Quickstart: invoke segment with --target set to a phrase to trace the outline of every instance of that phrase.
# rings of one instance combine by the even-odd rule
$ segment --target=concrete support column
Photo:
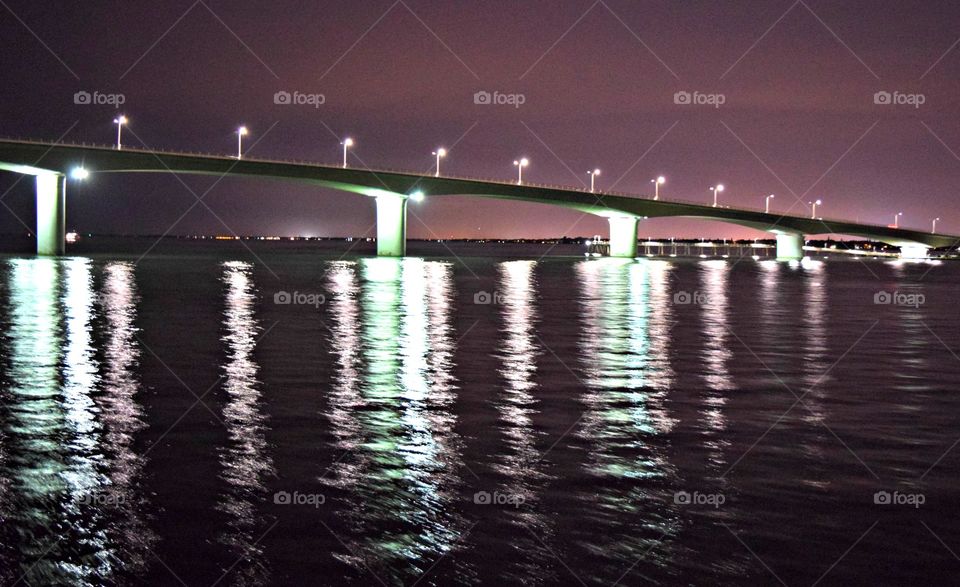
[[[900,257],[904,259],[926,259],[929,255],[929,247],[919,244],[915,245],[901,245]]]
[[[804,236],[799,234],[776,234],[776,258],[781,261],[800,260],[804,258],[803,247],[805,243]]]
[[[37,254],[57,256],[65,253],[66,214],[65,205],[65,196],[66,176],[58,174],[49,173],[36,175],[37,247]]]
[[[638,218],[634,217],[608,217],[610,225],[610,257],[633,258],[637,257],[637,240]]]
[[[407,197],[399,194],[384,194],[376,196],[376,212],[377,252],[378,256],[391,257],[403,257],[406,253],[406,232],[407,224],[406,219]]]

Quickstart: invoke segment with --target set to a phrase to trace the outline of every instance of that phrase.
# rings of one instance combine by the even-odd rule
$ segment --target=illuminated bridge
[[[42,255],[62,255],[65,250],[66,214],[65,204],[66,178],[70,170],[81,166],[95,173],[168,173],[250,177],[292,181],[366,195],[374,199],[376,207],[377,251],[380,256],[403,256],[406,251],[406,201],[415,194],[430,197],[454,195],[524,201],[565,207],[608,218],[610,225],[610,255],[629,258],[637,255],[637,229],[639,220],[656,217],[684,217],[726,222],[767,232],[777,236],[777,258],[787,260],[802,259],[805,235],[840,234],[867,238],[901,247],[903,257],[925,257],[929,248],[951,247],[960,242],[960,237],[838,220],[772,214],[754,210],[711,206],[673,200],[659,200],[619,193],[594,193],[576,188],[428,175],[406,172],[336,167],[312,163],[145,150],[19,140],[0,140],[0,170],[36,176],[37,252]]]

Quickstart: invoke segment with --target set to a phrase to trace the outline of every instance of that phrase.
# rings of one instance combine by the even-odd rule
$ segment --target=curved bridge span
[[[417,191],[426,196],[459,195],[531,202],[560,206],[608,218],[610,223],[611,255],[634,258],[637,252],[637,226],[640,219],[656,217],[684,217],[726,222],[768,232],[777,236],[777,257],[783,259],[801,259],[805,235],[840,234],[862,237],[902,247],[906,256],[924,256],[928,248],[952,246],[960,242],[960,237],[844,221],[774,214],[739,208],[717,207],[614,193],[594,193],[576,188],[428,175],[405,172],[337,167],[312,163],[144,150],[18,140],[0,140],[0,170],[36,176],[37,196],[37,250],[39,254],[61,255],[65,247],[65,193],[67,172],[81,165],[96,173],[165,173],[239,176],[290,181],[366,195],[375,199],[377,215],[377,246],[379,256],[403,256],[406,250],[406,207],[408,198]]]

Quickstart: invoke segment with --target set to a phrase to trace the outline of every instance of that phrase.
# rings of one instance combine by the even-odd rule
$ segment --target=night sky
[[[960,233],[956,188],[960,183],[960,45],[960,3],[953,1],[650,1],[606,0],[441,2],[437,0],[311,2],[211,0],[49,2],[2,0],[0,6],[0,62],[3,74],[0,136],[109,143],[115,139],[114,105],[74,104],[76,91],[124,95],[121,111],[131,119],[126,145],[230,154],[236,149],[236,127],[249,126],[248,155],[337,163],[342,136],[356,139],[351,165],[432,171],[432,151],[441,145],[451,150],[442,167],[445,174],[515,179],[514,158],[531,158],[524,177],[534,182],[584,186],[589,168],[601,168],[597,187],[649,195],[655,175],[667,176],[662,197],[710,202],[709,186],[724,183],[726,204],[762,207],[765,195],[775,193],[775,210],[808,213],[807,201],[823,198],[822,216],[887,224],[902,210],[904,226],[930,229],[930,219],[942,216],[941,231]],[[374,203],[361,196],[284,183],[225,178],[203,197],[215,214],[198,205],[171,229],[171,234],[220,233],[337,236],[373,234]],[[68,187],[68,228],[85,232],[156,234],[169,230],[196,198],[173,176],[94,175],[87,183]],[[409,237],[535,237],[607,234],[607,221],[560,208],[446,196],[411,205]],[[641,223],[640,236],[759,236],[745,228],[690,220],[662,219]],[[34,221],[31,182],[23,181],[5,194],[0,211],[0,233],[24,232]],[[277,91],[324,95],[323,106],[274,104]],[[477,91],[522,95],[522,106],[474,104]],[[722,96],[723,105],[674,103],[677,91]],[[217,178],[183,177],[195,194],[204,195]],[[886,92],[919,104],[875,104],[877,91]],[[0,194],[15,184],[15,174],[0,174]]]

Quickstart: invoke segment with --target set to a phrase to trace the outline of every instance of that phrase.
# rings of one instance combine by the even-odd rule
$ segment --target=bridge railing
[[[608,195],[639,199],[652,200],[648,195],[613,190],[609,191],[598,190],[594,193],[589,192],[585,185],[575,186],[524,181],[523,186],[592,194],[598,197]],[[235,156],[218,153],[149,149],[145,147],[123,146],[124,151],[158,155],[201,157],[222,160],[236,160]],[[329,168],[341,168],[341,165],[315,161],[293,159],[267,158],[245,155],[242,161],[249,162],[276,164],[289,164]],[[507,186],[517,185],[515,181],[486,177],[455,175],[441,175],[440,179],[481,182]],[[384,168],[374,168],[366,166],[357,169],[375,173],[401,174],[426,178],[434,177],[430,170],[416,171],[406,169]],[[58,141],[55,145],[66,147],[94,148],[104,150],[115,150],[115,144]],[[889,228],[888,225],[859,222],[836,218],[818,217],[817,219],[825,223],[857,224],[861,226],[875,228]],[[659,199],[665,203],[675,203],[709,208],[709,203],[678,198],[669,197]],[[6,141],[41,146],[51,146],[50,142],[18,137],[0,139]],[[721,206],[720,208],[735,211],[745,211],[765,213],[763,208],[749,206]],[[797,219],[809,219],[804,216],[781,215],[786,218]],[[773,216],[782,216],[774,212]]]

